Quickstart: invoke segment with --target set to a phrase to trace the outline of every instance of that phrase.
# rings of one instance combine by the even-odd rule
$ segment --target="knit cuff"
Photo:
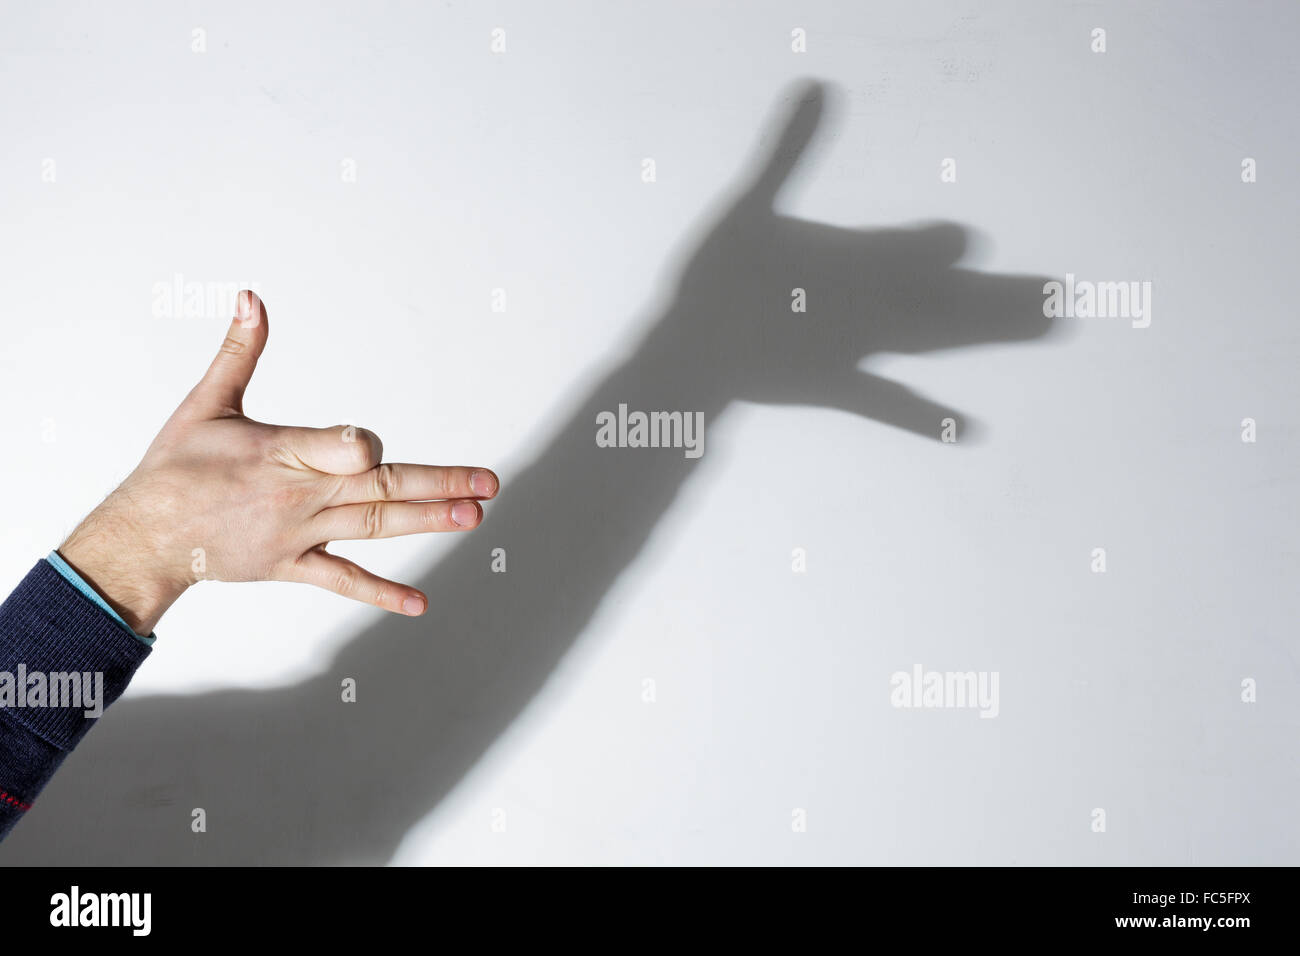
[[[38,562],[0,607],[0,708],[12,719],[59,750],[70,751],[89,730],[103,710],[120,696],[152,648],[137,640],[44,560]]]

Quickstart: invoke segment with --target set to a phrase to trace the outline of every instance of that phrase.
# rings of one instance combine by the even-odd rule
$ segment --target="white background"
[[[491,464],[509,485],[577,395],[656,314],[691,239],[755,155],[795,77],[832,83],[828,114],[783,210],[851,228],[952,219],[983,236],[966,265],[983,270],[1154,282],[1151,326],[1081,320],[1057,340],[875,359],[872,367],[985,422],[986,442],[961,452],[837,411],[740,403],[715,424],[696,472],[544,689],[452,792],[411,829],[392,859],[400,863],[1297,863],[1297,618],[1296,149],[1294,5],[886,3],[21,4],[5,2],[0,39],[0,272],[4,293],[0,580],[15,582],[124,476],[215,352],[229,315],[155,317],[155,283],[256,283],[269,307],[271,339],[245,403],[253,418],[291,424],[361,423],[382,435],[390,460]],[[301,586],[203,584],[169,613],[129,696],[290,686],[380,614]],[[888,676],[918,662],[931,669],[999,671],[1001,716],[892,709]],[[446,552],[448,540],[409,539],[338,548],[383,574],[413,579]],[[807,549],[808,573],[790,573],[791,548]],[[1107,548],[1108,573],[1090,573],[1092,548]],[[939,182],[942,158],[957,158],[958,182]],[[1258,680],[1258,703],[1239,701],[1244,677]],[[1245,416],[1258,419],[1258,443],[1239,440]],[[1090,52],[1090,30],[1107,29],[1107,53]],[[1240,182],[1245,156],[1257,158],[1259,182]],[[492,288],[508,290],[507,312],[490,311]],[[790,51],[794,27],[807,30],[807,53]],[[791,832],[792,809],[807,810],[807,833]],[[506,53],[489,51],[494,27],[506,29]],[[657,182],[641,182],[642,158],[655,158]],[[1107,810],[1107,833],[1090,831],[1095,807]],[[656,681],[657,703],[641,701],[643,678]],[[507,811],[507,832],[492,832],[493,809]],[[190,50],[195,27],[206,30],[206,53]]]

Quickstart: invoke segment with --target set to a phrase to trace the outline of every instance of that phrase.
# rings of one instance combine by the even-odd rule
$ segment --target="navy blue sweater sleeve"
[[[99,713],[121,695],[138,667],[151,652],[151,647],[136,639],[43,559],[33,568],[0,607],[0,840],[6,835],[27,810],[66,756],[95,724]]]

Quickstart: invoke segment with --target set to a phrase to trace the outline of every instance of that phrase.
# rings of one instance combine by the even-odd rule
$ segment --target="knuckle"
[[[357,590],[358,576],[356,569],[349,565],[345,565],[335,569],[332,574],[332,589],[341,595],[352,595]]]
[[[220,351],[225,354],[233,355],[237,356],[243,354],[247,349],[247,344],[238,340],[232,336],[227,335],[223,341]]]
[[[374,471],[374,484],[375,496],[385,501],[397,500],[400,479],[397,471],[392,465],[384,463],[377,466]]]
[[[379,537],[382,533],[384,521],[384,511],[382,502],[370,502],[364,506],[362,518],[362,531],[366,537]]]
[[[291,514],[300,514],[308,510],[316,500],[318,495],[316,489],[306,484],[292,484],[278,489],[274,493],[274,500],[279,508]]]

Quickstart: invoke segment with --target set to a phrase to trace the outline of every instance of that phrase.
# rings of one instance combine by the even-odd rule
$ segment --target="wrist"
[[[153,632],[162,616],[187,588],[189,582],[167,574],[163,562],[159,561],[161,549],[129,524],[115,515],[110,498],[83,521],[58,550],[63,559],[102,597],[136,634],[146,637]]]

